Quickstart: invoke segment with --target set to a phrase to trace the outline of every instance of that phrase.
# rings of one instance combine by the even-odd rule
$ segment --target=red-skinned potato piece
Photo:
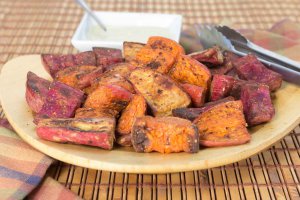
[[[66,84],[70,86],[81,90],[91,85],[91,81],[102,74],[102,70],[103,71],[101,67],[91,66],[74,66],[76,67],[71,67],[63,69],[56,73],[55,78],[56,81],[59,81]]]
[[[222,52],[220,48],[216,46],[213,47],[208,49],[206,49],[200,52],[196,52],[188,55],[190,56],[194,59],[202,63],[209,63],[215,66],[223,64],[224,60],[224,58]]]
[[[187,83],[202,87],[205,91],[206,91],[211,78],[211,75],[209,71],[206,66],[202,64],[188,56],[184,55],[179,55],[181,56],[178,56],[177,60],[174,65],[169,72],[170,77],[176,81],[177,81],[181,83]]]
[[[247,83],[249,84],[244,84],[241,88],[241,100],[243,104],[244,112],[246,117],[247,123],[251,126],[267,122],[271,120],[275,114],[275,109],[272,103],[270,95],[269,87],[265,85],[261,84],[255,84]]]
[[[99,147],[109,150],[113,148],[113,144],[115,131],[115,118],[104,118],[84,118],[80,119],[76,118],[62,119],[43,119],[38,123],[36,131],[39,137],[45,140],[62,143],[67,143],[80,144]]]
[[[123,110],[128,104],[132,97],[132,93],[131,93],[127,90],[119,86],[115,85],[101,85],[95,90],[91,93],[88,96],[85,102],[84,107],[90,108],[101,109],[110,109],[115,110],[119,112]]]
[[[49,90],[49,89],[51,82],[42,78],[37,76],[37,75],[32,72],[29,71],[27,74],[26,89],[26,95],[25,93],[27,103],[30,108],[33,112],[38,113],[42,108],[42,107],[46,100],[46,96]]]
[[[123,62],[123,59],[121,50],[112,48],[96,47],[94,47],[93,50],[96,56],[96,60],[97,66],[101,66],[104,70],[109,66],[118,63]]]
[[[227,102],[230,101],[234,101],[234,98],[230,96],[228,97],[226,97],[226,98],[211,102],[205,103],[202,107],[198,108],[180,108],[172,110],[172,112],[173,116],[182,118],[187,119],[191,121],[195,120],[200,114],[213,107],[221,103]]]
[[[211,101],[215,101],[223,98],[229,96],[235,82],[235,80],[233,77],[224,75],[214,75],[211,83],[210,94],[210,99]]]
[[[138,152],[149,152],[156,151],[162,153],[183,152],[196,153],[199,149],[198,134],[196,126],[189,121],[184,119],[173,117],[158,117],[154,118],[150,116],[143,117],[137,118],[134,124],[131,136],[134,149]]]
[[[140,66],[147,67],[161,73],[166,74],[167,74],[173,65],[175,61],[175,57],[170,52],[159,49],[154,49],[150,48],[146,46],[140,50],[136,55],[135,61],[139,67]]]
[[[147,46],[153,49],[158,49],[166,51],[172,54],[175,58],[181,54],[185,54],[185,52],[182,46],[175,41],[164,37],[158,36],[151,36],[153,37],[149,37],[149,38],[146,45]]]
[[[239,99],[239,101],[231,101],[219,104],[207,110],[198,116],[194,121],[198,128],[199,132],[199,144],[208,147],[230,146],[243,144],[250,141],[251,137],[246,127],[246,122],[243,113],[243,108],[242,103]]]
[[[181,86],[186,93],[190,96],[192,103],[193,107],[200,107],[204,104],[205,100],[205,92],[203,88],[199,86],[194,85],[185,83],[186,84],[181,84]]]
[[[145,44],[141,43],[133,42],[129,42],[125,41],[124,43],[123,41],[123,52],[124,58],[126,62],[130,62],[134,60],[135,60],[135,59],[137,52],[145,46]]]
[[[132,99],[129,103],[127,107],[123,110],[121,115],[118,121],[117,128],[117,132],[122,135],[131,133],[132,127],[136,118],[139,117],[145,116],[147,108],[147,105],[145,100],[143,96],[139,95],[134,95]]]
[[[249,55],[243,57],[237,60],[234,63],[235,68],[239,77],[240,78],[246,80],[250,80],[265,84],[269,86],[270,91],[274,91],[280,88],[281,87],[282,79],[282,75],[269,69],[262,64],[254,55],[249,54]]]
[[[34,122],[36,123],[42,118],[67,118],[74,117],[75,111],[78,107],[79,108],[84,99],[84,93],[81,91],[77,89],[71,87],[63,83],[56,81],[50,85],[50,88],[46,96],[46,100],[42,107],[42,108],[37,114],[35,117]]]
[[[167,76],[150,69],[146,68],[138,68],[133,71],[128,78],[130,82],[134,85],[135,90],[145,98],[155,117],[156,116],[169,116],[172,114],[172,110],[176,108],[189,106],[191,102],[190,97],[171,79]]]

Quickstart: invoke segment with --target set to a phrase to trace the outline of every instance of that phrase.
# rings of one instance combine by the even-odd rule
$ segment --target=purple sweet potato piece
[[[210,99],[211,101],[215,101],[223,98],[230,95],[230,93],[234,84],[235,79],[233,77],[224,75],[214,75],[213,78],[211,85],[210,92]]]
[[[270,121],[275,114],[275,109],[272,103],[270,95],[269,87],[263,84],[254,84],[248,83],[250,84],[244,84],[241,89],[241,100],[243,104],[243,107],[247,123],[251,126],[259,124]]]
[[[192,121],[195,119],[202,113],[218,104],[230,101],[234,101],[234,98],[230,96],[228,97],[226,97],[226,98],[211,102],[205,103],[202,107],[198,108],[180,108],[172,110],[172,112],[173,116],[182,118],[187,119]]]
[[[74,61],[74,56],[71,54],[66,55],[50,54],[42,54],[41,56],[43,65],[46,70],[53,78],[57,72],[62,69],[74,66],[76,66],[76,64]]]
[[[57,142],[62,143],[69,143],[80,144],[99,147],[109,150],[113,148],[114,135],[115,131],[115,119],[102,117],[103,118],[75,118],[61,119],[41,119],[38,124],[36,129],[37,135],[41,138],[45,140]]]
[[[257,81],[256,82],[265,84],[269,86],[270,91],[274,91],[280,88],[282,82],[282,78],[281,74],[278,73],[271,70],[266,67],[253,55],[248,55],[243,57],[234,62],[234,65],[240,79]]]
[[[36,123],[42,118],[67,118],[74,117],[75,111],[78,107],[79,108],[84,99],[84,94],[83,92],[79,90],[57,81],[56,81],[51,84],[49,92],[47,93],[46,100],[42,108],[38,113],[35,118],[35,123]]]
[[[222,65],[214,67],[209,69],[211,71],[212,75],[219,74],[226,74],[230,72],[233,68],[234,67],[233,64],[236,60],[240,58],[239,56],[233,53],[228,51],[224,51],[223,53],[224,59],[224,63]]]
[[[190,56],[198,61],[202,63],[209,63],[215,66],[216,65],[218,65],[223,64],[224,60],[224,58],[220,48],[216,46],[213,47],[200,52],[196,52],[189,55]]]
[[[32,72],[29,71],[27,74],[26,89],[26,95],[25,93],[27,103],[33,112],[37,113],[41,110],[43,105],[46,100],[46,96],[49,90],[49,89],[51,82],[42,78],[37,76],[37,75]]]
[[[96,57],[94,52],[92,51],[85,51],[87,52],[83,52],[76,54],[74,54],[74,62],[75,62],[77,66],[85,65],[92,66],[96,66],[97,62],[96,64]]]
[[[112,48],[106,48],[98,47],[94,47],[93,50],[96,56],[96,60],[97,66],[100,66],[104,68],[104,69],[109,66],[116,63],[123,62],[123,59],[121,50]]]
[[[194,107],[200,107],[204,104],[205,100],[205,92],[203,88],[199,86],[194,85],[186,83],[182,84],[180,84],[184,91],[185,92],[190,96],[192,103]]]

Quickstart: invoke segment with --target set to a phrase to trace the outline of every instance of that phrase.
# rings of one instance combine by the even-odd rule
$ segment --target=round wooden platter
[[[276,97],[273,101],[276,109],[276,114],[271,122],[249,129],[252,135],[252,139],[250,143],[244,145],[229,147],[211,148],[201,149],[197,154],[179,153],[170,154],[148,153],[136,153],[130,148],[125,148],[117,147],[110,151],[92,147],[68,144],[61,144],[42,140],[38,138],[35,132],[35,126],[33,123],[33,116],[25,100],[25,85],[27,72],[31,71],[42,77],[46,78],[50,80],[50,77],[44,69],[41,63],[40,55],[26,55],[11,60],[4,65],[2,71],[0,79],[0,96],[3,109],[9,121],[21,138],[38,150],[54,158],[67,163],[89,168],[119,172],[138,173],[166,173],[204,169],[229,164],[246,158],[263,150],[282,138],[292,130],[300,121],[300,87],[284,82],[281,89],[276,92]]]

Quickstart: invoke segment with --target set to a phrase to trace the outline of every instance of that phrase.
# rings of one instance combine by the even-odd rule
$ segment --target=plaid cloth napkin
[[[5,127],[0,129],[0,199],[22,199],[27,196],[30,199],[64,199],[68,200],[80,198],[51,178],[47,177],[43,179],[48,168],[54,160],[39,152],[28,145],[24,142],[12,131],[13,129],[5,119],[0,119],[0,126]],[[300,25],[289,20],[287,19],[277,23],[270,30],[240,30],[244,35],[255,43],[268,49],[284,55],[292,59],[300,61],[300,57],[297,55],[300,49]],[[187,53],[198,51],[202,49],[200,42],[195,39],[196,33],[192,27],[182,32],[181,40],[180,42],[185,48]]]
[[[53,159],[34,149],[26,143],[12,131],[12,128],[6,119],[0,119],[0,143],[0,199],[23,199],[32,191],[28,199],[45,199],[49,200],[64,199],[68,200],[75,199],[81,199],[51,178],[47,177],[43,180],[44,177],[47,170],[54,160]]]

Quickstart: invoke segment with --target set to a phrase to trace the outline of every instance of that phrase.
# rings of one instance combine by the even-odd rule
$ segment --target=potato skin
[[[121,116],[118,121],[117,128],[117,132],[122,135],[131,133],[132,127],[136,118],[139,117],[145,116],[146,111],[147,109],[147,105],[145,100],[143,96],[139,95],[134,95],[132,99],[129,103],[127,107],[123,110]]]
[[[205,96],[205,92],[203,88],[199,86],[194,85],[185,83],[186,84],[181,84],[181,86],[186,93],[190,96],[193,106],[194,107],[201,107],[204,103],[206,98]]]
[[[187,83],[202,87],[206,91],[211,78],[211,76],[210,72],[205,65],[202,64],[188,56],[184,55],[180,55],[174,65],[169,72],[170,77],[175,80],[181,83]]]
[[[184,119],[173,117],[160,117],[154,118],[150,116],[144,116],[136,119],[133,127],[131,136],[134,149],[138,152],[149,152],[156,151],[161,153],[184,152],[194,153],[198,152],[199,148],[199,138],[196,126],[189,121]]]
[[[90,94],[88,96],[85,102],[84,107],[90,108],[101,109],[110,109],[115,110],[119,112],[123,110],[127,105],[131,99],[132,97],[132,93],[119,86],[115,85],[103,85],[105,86],[100,86],[94,91]]]
[[[43,139],[56,142],[63,143],[69,143],[80,144],[99,147],[109,150],[113,148],[113,144],[115,131],[115,118],[104,118],[84,118],[80,119],[76,118],[60,119],[43,119],[38,123],[36,131],[38,136]]]
[[[93,51],[95,54],[97,66],[99,66],[103,68],[104,70],[111,65],[114,65],[112,64],[123,62],[122,54],[121,50],[112,48],[97,47],[93,47]]]
[[[116,110],[108,109],[104,109],[86,108],[78,108],[75,113],[75,118],[92,118],[107,117],[111,117],[113,118],[118,116],[119,112]]]
[[[177,86],[175,82],[168,77],[152,70],[147,68],[140,68],[133,70],[128,79],[134,86],[137,92],[143,96],[146,100],[151,109],[154,116],[169,116],[172,114],[172,110],[176,108],[189,106],[191,102],[190,98],[181,88]]]
[[[208,49],[206,49],[200,52],[196,52],[189,55],[190,56],[198,61],[202,63],[209,63],[215,66],[217,66],[223,64],[224,60],[224,58],[220,48],[216,46],[213,47]]]
[[[153,49],[158,49],[166,51],[172,54],[175,58],[181,54],[185,54],[185,52],[182,46],[173,40],[164,37],[158,36],[152,36],[151,38],[150,36],[147,42],[146,46],[148,46]]]
[[[236,145],[243,144],[250,141],[251,137],[246,127],[247,125],[243,113],[243,108],[242,103],[239,99],[239,101],[231,101],[219,104],[207,110],[198,116],[194,121],[198,128],[199,132],[199,143],[204,146],[209,147],[231,146]]]
[[[124,41],[123,44],[123,55],[126,62],[129,62],[135,60],[135,59],[137,52],[145,46],[145,44],[141,43],[134,42],[130,42]]]
[[[167,74],[173,65],[175,61],[175,56],[168,52],[160,49],[153,49],[146,46],[147,47],[142,48],[139,52],[137,52],[135,60],[138,66],[148,67],[149,68],[157,71],[158,72],[165,74]]]

